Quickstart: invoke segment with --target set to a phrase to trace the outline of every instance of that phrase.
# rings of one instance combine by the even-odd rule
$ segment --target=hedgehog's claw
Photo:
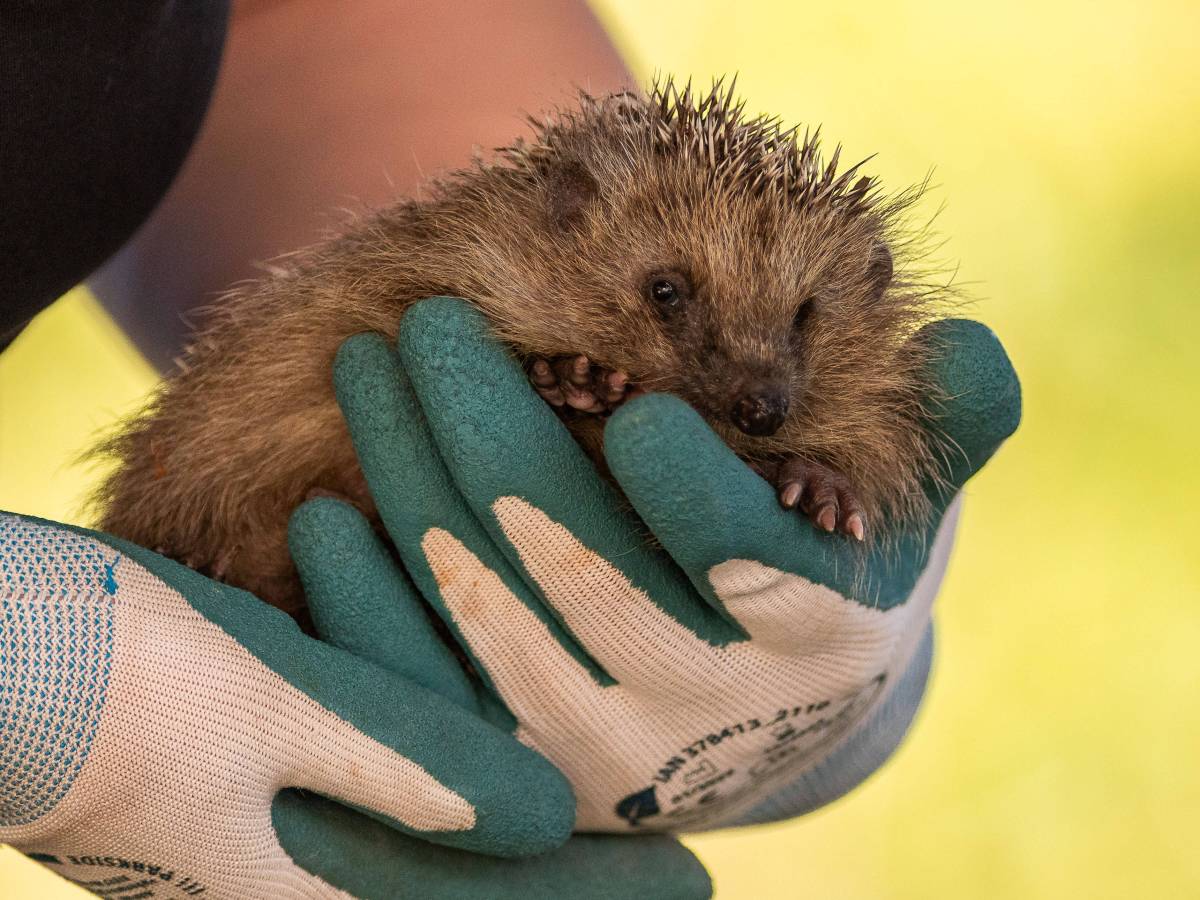
[[[532,363],[529,374],[531,382],[539,395],[554,407],[562,407],[565,402],[565,396],[559,385],[558,378],[547,360],[537,357]]]
[[[554,365],[554,369],[558,375],[560,383],[583,389],[591,386],[592,381],[590,360],[584,355],[580,354],[574,357],[559,359]]]
[[[847,478],[829,467],[797,457],[791,457],[770,468],[759,468],[760,473],[775,485],[779,502],[784,509],[799,509],[816,526],[826,532],[839,531],[861,542],[866,540],[866,516],[856,492]]]
[[[629,387],[629,380],[626,372],[614,371],[607,374],[603,381],[602,387],[604,391],[604,401],[609,404],[614,404],[620,401],[625,395]]]
[[[586,355],[579,354],[550,360],[536,356],[530,362],[528,368],[531,383],[540,396],[562,413],[570,412],[591,415],[606,415],[631,396],[634,390],[626,373],[593,364]]]

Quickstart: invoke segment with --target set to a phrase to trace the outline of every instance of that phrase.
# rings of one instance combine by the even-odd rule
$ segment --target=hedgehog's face
[[[501,336],[530,359],[534,383],[548,400],[593,414],[612,408],[630,381],[646,390],[674,393],[689,402],[737,454],[754,465],[799,456],[834,468],[889,506],[908,509],[922,497],[914,463],[928,452],[919,426],[930,347],[913,335],[929,314],[937,291],[914,281],[908,259],[899,264],[904,277],[893,282],[893,251],[912,246],[902,218],[921,188],[884,198],[855,166],[838,173],[836,157],[821,161],[815,135],[800,138],[771,118],[749,119],[719,82],[705,97],[668,82],[647,96],[621,94],[600,100],[584,97],[580,108],[535,124],[536,141],[501,151],[513,165],[492,170],[504,201],[480,203],[478,190],[460,223],[480,223],[469,236],[450,235],[456,249],[474,257],[477,277],[461,289],[481,302]],[[600,431],[587,425],[575,433],[596,439]]]
[[[579,346],[610,367],[624,369],[643,389],[676,393],[697,409],[736,451],[747,458],[766,457],[795,444],[797,430],[814,424],[815,397],[824,393],[830,374],[879,363],[874,339],[861,340],[861,332],[892,278],[892,257],[871,221],[808,212],[746,198],[719,198],[660,182],[617,194],[617,206],[601,203],[596,226],[580,236],[579,259],[603,260],[602,267],[584,266],[586,281],[572,288],[608,310],[600,326],[582,324],[571,332]]]

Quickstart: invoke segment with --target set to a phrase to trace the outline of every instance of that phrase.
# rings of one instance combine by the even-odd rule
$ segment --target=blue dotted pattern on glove
[[[116,581],[113,569],[121,557],[95,541],[64,530],[0,513],[0,827],[28,824],[49,813],[68,791],[87,758],[105,701],[112,664]]]

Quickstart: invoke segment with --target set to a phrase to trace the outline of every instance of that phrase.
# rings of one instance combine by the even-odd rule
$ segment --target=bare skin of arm
[[[488,149],[506,143],[523,130],[521,115],[570,99],[578,87],[600,94],[631,85],[631,77],[597,20],[584,3],[559,0],[490,3],[363,0],[333,7],[321,0],[246,0],[236,3],[214,97],[196,144],[168,195],[133,239],[88,282],[157,367],[167,370],[187,335],[186,312],[211,302],[234,281],[252,276],[264,260],[311,243],[338,221],[338,209],[362,209],[414,194],[427,176],[468,163],[473,146]]]

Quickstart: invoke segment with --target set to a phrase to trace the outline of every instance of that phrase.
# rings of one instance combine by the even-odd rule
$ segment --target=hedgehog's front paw
[[[853,487],[845,476],[826,466],[793,456],[780,462],[770,479],[776,487],[779,503],[786,509],[798,508],[818,527],[828,532],[839,531],[861,541],[865,540],[866,520],[865,513]]]
[[[529,365],[530,379],[536,391],[549,403],[560,411],[572,410],[585,414],[606,415],[636,392],[626,373],[596,366],[583,354],[551,360],[534,356]]]

